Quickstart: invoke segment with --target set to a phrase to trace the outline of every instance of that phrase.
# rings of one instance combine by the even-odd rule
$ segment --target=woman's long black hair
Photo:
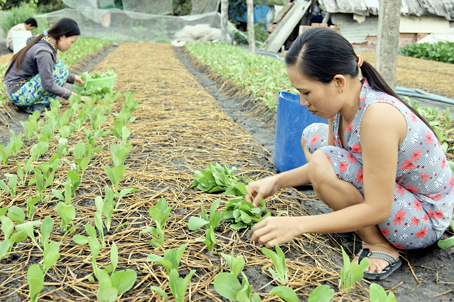
[[[406,103],[396,94],[372,65],[364,61],[361,67],[357,66],[358,57],[350,43],[343,37],[332,29],[321,27],[315,27],[307,30],[300,35],[293,43],[285,57],[285,63],[289,66],[298,66],[301,72],[305,75],[315,80],[325,83],[330,83],[336,74],[345,75],[349,75],[352,77],[357,77],[360,69],[362,74],[367,80],[372,89],[386,93],[400,100],[433,131],[433,130],[426,120],[413,108]]]
[[[58,41],[60,37],[64,36],[69,37],[73,36],[80,35],[80,30],[77,23],[73,20],[69,18],[62,18],[49,29],[47,33],[51,37]],[[45,35],[42,33],[38,35],[31,41],[22,49],[14,55],[5,73],[5,76],[16,61],[16,69],[18,69],[22,63],[24,59],[26,52],[34,45]]]

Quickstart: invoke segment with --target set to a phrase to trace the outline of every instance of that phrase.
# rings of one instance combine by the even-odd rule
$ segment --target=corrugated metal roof
[[[404,15],[427,16],[440,16],[445,17],[447,20],[454,21],[454,0],[402,0],[402,7],[401,11]],[[354,13],[360,15],[378,14],[379,2],[378,0],[319,0],[319,2],[325,10],[331,13]]]

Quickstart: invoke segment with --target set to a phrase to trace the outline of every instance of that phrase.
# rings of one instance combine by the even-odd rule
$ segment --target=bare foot
[[[397,249],[389,243],[385,244],[369,244],[363,241],[362,247],[363,249],[368,248],[372,251],[378,251],[387,253],[397,259],[399,257],[399,253]],[[368,258],[370,264],[367,270],[367,271],[372,272],[380,272],[390,264],[386,261],[382,259],[370,258]],[[358,263],[359,257],[355,256],[352,261],[353,262]]]

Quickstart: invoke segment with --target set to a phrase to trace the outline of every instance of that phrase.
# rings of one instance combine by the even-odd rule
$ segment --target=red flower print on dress
[[[419,188],[415,186],[411,186],[407,185],[405,188],[409,191],[413,193],[415,193],[415,194],[420,192],[420,189]]]
[[[331,165],[333,165],[332,159],[326,154],[325,154],[327,157]]]
[[[422,172],[421,175],[421,177],[424,183],[426,182],[429,177],[428,173],[426,172]],[[453,179],[453,186],[454,184],[454,177]]]
[[[347,170],[348,164],[347,162],[341,161],[340,162],[340,172],[341,174]]]
[[[411,223],[416,226],[419,225],[420,221],[420,219],[419,219],[415,216],[411,219]]]
[[[351,122],[346,129],[346,132],[350,133],[351,129],[353,128],[353,124]]]
[[[394,220],[393,218],[394,225],[401,225],[401,222],[405,221],[404,220],[405,212],[401,209],[399,209],[398,213],[394,215]]]
[[[337,141],[337,146],[342,148],[343,146],[342,147],[342,143],[340,139],[340,137]]]
[[[437,193],[431,197],[433,200],[437,201],[442,198],[442,193]]]
[[[362,182],[363,178],[363,170],[361,167],[358,171],[358,173],[356,173],[356,179],[355,179],[358,184],[361,182]]]
[[[435,217],[435,213],[431,210],[433,209],[429,209],[428,213],[427,211],[428,216],[432,219],[437,219]]]
[[[415,199],[414,199],[413,203],[413,207],[416,211],[417,212],[421,211],[422,210],[422,206],[419,200]]]
[[[412,113],[410,113],[411,118],[414,123],[417,123],[418,121],[417,117],[415,117],[417,116]]]
[[[360,100],[363,102],[366,102],[366,97],[362,96],[360,96]]]
[[[446,158],[444,157],[442,157],[441,162],[441,167],[443,170],[446,166],[447,168]]]
[[[405,195],[404,194],[404,188],[398,184],[396,184],[397,188],[397,193],[401,196]]]
[[[454,177],[450,176],[449,181],[449,188],[452,189],[454,185]]]
[[[409,171],[415,168],[415,167],[411,161],[412,160],[405,160],[402,164],[402,166],[398,169],[403,170],[407,170]]]
[[[429,129],[428,131],[427,129],[425,136],[427,137],[425,138],[426,144],[431,144],[433,143],[433,139],[432,134]]]
[[[430,221],[429,220],[429,216],[428,218],[427,214],[423,214],[422,219],[426,222]]]
[[[386,100],[386,98],[384,97],[376,97],[375,100]]]
[[[360,144],[353,144],[352,147],[352,152],[359,153],[363,152],[362,151],[362,149],[360,145]]]
[[[422,155],[422,151],[418,148],[417,150],[413,151],[414,152],[410,155],[411,159],[412,162],[416,162]]]
[[[349,159],[351,163],[355,163],[356,165],[357,161],[356,159],[349,151],[347,154],[347,158]]]
[[[416,234],[415,238],[424,238],[427,233],[427,228],[425,227],[423,228],[421,228]]]
[[[390,234],[389,230],[386,228],[382,228],[380,229],[383,235],[383,236],[388,237]]]
[[[443,209],[438,210],[440,211],[435,211],[434,216],[434,218],[438,220],[439,219],[443,217],[444,217],[444,213]]]
[[[403,249],[406,247],[404,245],[400,244],[395,244],[394,246],[399,249]]]
[[[321,134],[317,133],[313,135],[310,141],[310,145],[312,146],[316,143],[317,143],[320,137],[320,135]]]

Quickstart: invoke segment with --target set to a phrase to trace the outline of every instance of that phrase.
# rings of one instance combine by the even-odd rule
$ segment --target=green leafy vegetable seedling
[[[217,199],[210,207],[210,215],[209,217],[202,203],[201,208],[202,218],[191,216],[188,223],[189,230],[196,230],[206,224],[206,230],[205,232],[206,236],[205,240],[199,240],[204,242],[207,247],[209,251],[213,251],[216,243],[216,239],[215,235],[214,230],[220,223],[222,218],[223,213],[216,211],[220,204],[220,199]]]
[[[227,299],[231,301],[252,302],[256,302],[261,301],[260,296],[256,293],[251,296],[251,287],[245,274],[241,271],[242,277],[242,283],[239,282],[236,276],[231,273],[221,273],[217,275],[214,279],[214,286],[216,291],[222,296]]]
[[[170,215],[171,210],[173,206],[169,207],[167,202],[162,196],[155,206],[149,208],[149,214],[155,223],[157,227],[150,227],[145,229],[140,232],[140,234],[149,232],[155,237],[151,239],[151,246],[156,247],[161,246],[164,242],[164,230],[167,219]]]
[[[275,267],[276,271],[274,271],[270,266],[268,269],[273,278],[278,279],[276,280],[282,284],[287,282],[288,281],[288,277],[287,268],[285,260],[285,256],[278,244],[275,245],[276,253],[270,250],[265,247],[262,247],[262,252],[271,259]]]
[[[179,268],[178,267],[185,250],[187,247],[189,243],[187,243],[183,245],[177,250],[175,249],[166,250],[164,253],[164,257],[159,256],[154,254],[149,255],[147,258],[148,261],[158,263],[164,266],[168,275],[170,274],[171,270]]]
[[[230,222],[234,223],[230,225],[231,228],[236,230],[244,228],[251,226],[260,221],[270,216],[271,216],[271,212],[267,209],[263,200],[261,198],[260,201],[261,207],[254,207],[254,205],[248,201],[247,201],[242,198],[234,198],[229,200],[223,212],[223,221]]]
[[[369,260],[366,258],[363,259],[360,264],[355,263],[350,261],[349,258],[342,247],[343,262],[344,264],[341,270],[340,275],[339,286],[343,289],[349,292],[352,286],[358,281],[362,280],[364,275],[363,271],[369,267]]]
[[[334,290],[332,289],[327,285],[321,285],[319,286],[318,286],[313,290],[309,296],[308,301],[309,302],[330,302],[334,295]]]
[[[394,294],[390,291],[388,297],[383,287],[373,282],[370,286],[370,302],[397,302],[397,301]]]

